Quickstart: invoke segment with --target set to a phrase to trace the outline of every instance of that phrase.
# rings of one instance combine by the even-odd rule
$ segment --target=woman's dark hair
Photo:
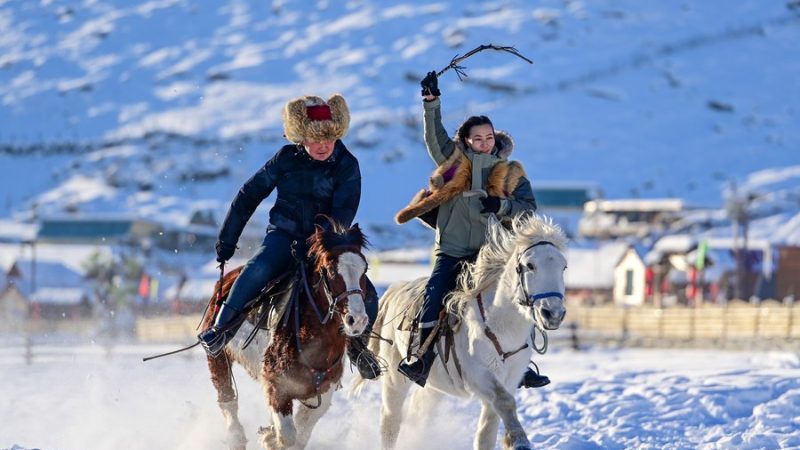
[[[478,116],[471,116],[460,125],[456,133],[456,137],[462,144],[466,149],[468,146],[466,141],[469,136],[469,133],[472,127],[487,124],[491,126],[494,133],[494,127],[491,121],[488,117],[484,115]]]

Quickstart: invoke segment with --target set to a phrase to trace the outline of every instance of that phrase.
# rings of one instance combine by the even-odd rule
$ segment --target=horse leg
[[[327,392],[321,394],[321,402],[319,406],[315,408],[311,408],[305,405],[309,403],[314,407],[317,403],[316,398],[309,399],[299,405],[295,417],[295,427],[297,431],[297,440],[295,446],[298,449],[303,449],[307,445],[314,427],[320,418],[324,415],[331,405],[334,389],[330,388]]]
[[[293,404],[292,399],[284,396],[278,396],[275,388],[270,384],[264,389],[267,391],[271,411],[272,425],[259,430],[259,434],[261,435],[260,442],[263,448],[268,449],[287,449],[296,444],[296,430],[294,424],[294,419],[292,414]]]
[[[517,417],[516,406],[516,402],[512,394],[507,391],[497,380],[493,375],[489,374],[487,382],[482,386],[477,386],[477,393],[481,398],[483,402],[491,405],[494,411],[499,417],[503,421],[506,431],[504,438],[504,448],[516,450],[531,450],[530,443],[522,426]]]
[[[212,383],[217,391],[218,397],[218,403],[224,417],[226,424],[226,441],[230,450],[245,450],[247,441],[245,435],[243,427],[238,418],[238,400],[232,384],[231,377],[232,368],[227,356],[224,352],[216,357],[208,357],[208,364],[211,376]]]
[[[499,417],[488,403],[482,401],[482,407],[474,442],[474,449],[494,449],[495,447],[499,425]]]
[[[411,385],[411,381],[407,379],[398,372],[390,371],[384,375],[382,390],[382,404],[380,424],[382,445],[382,449],[386,450],[394,448],[398,437],[402,419],[402,410],[404,402]]]

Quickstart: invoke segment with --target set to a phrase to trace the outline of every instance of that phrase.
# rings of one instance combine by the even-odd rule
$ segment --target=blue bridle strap
[[[550,292],[541,293],[528,297],[531,298],[534,302],[537,300],[550,297],[555,297],[559,298],[563,300],[563,296],[564,295],[559,292],[554,291]]]

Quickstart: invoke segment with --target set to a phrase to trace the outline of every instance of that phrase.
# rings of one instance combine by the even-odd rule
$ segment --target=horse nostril
[[[355,322],[355,318],[351,315],[348,315],[346,319],[347,325],[349,326],[353,326]]]
[[[564,310],[561,314],[560,319],[558,320],[563,321],[564,319],[566,314],[566,310]]]
[[[551,318],[551,313],[549,310],[545,309],[544,308],[541,312],[544,319],[549,321]]]

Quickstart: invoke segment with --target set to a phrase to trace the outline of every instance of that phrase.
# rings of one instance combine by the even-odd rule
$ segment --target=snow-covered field
[[[617,449],[648,448],[671,449],[759,449],[800,448],[800,355],[790,353],[728,352],[709,350],[621,350],[596,348],[580,352],[557,348],[537,360],[554,382],[548,387],[518,394],[520,416],[536,449]],[[0,348],[0,449],[80,450],[109,449],[223,449],[224,426],[200,350],[144,363],[141,357],[175,347],[119,346],[110,351],[96,346],[40,349],[51,356],[34,359],[33,365],[25,365],[22,350]],[[378,449],[379,384],[374,383],[357,398],[349,398],[344,391],[337,392],[333,407],[316,428],[309,449]],[[418,414],[406,430],[401,448],[470,448],[478,411],[476,403],[447,400],[430,420]],[[248,448],[256,448],[256,430],[268,420],[261,389],[241,371],[236,372],[240,397],[240,414],[250,441]],[[352,375],[348,372],[345,385],[349,384]]]

